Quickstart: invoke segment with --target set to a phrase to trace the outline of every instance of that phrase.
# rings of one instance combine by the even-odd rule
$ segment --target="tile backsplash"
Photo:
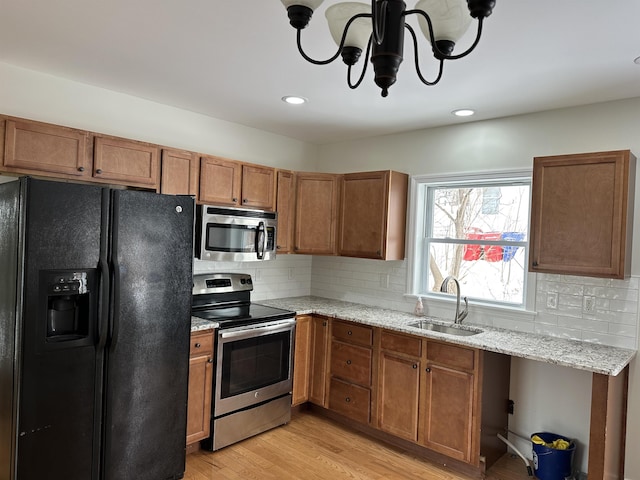
[[[640,277],[618,280],[545,274],[536,274],[535,313],[470,306],[470,315],[475,323],[633,349],[637,349]],[[311,295],[359,303],[412,313],[416,302],[414,297],[405,296],[407,275],[406,261],[384,261],[328,256],[280,255],[275,261],[238,263],[194,261],[194,273],[218,272],[239,272],[251,274],[254,281],[253,300]],[[450,302],[432,302],[425,301],[425,314],[446,317],[453,311]]]
[[[623,280],[618,280],[546,274],[538,274],[535,307],[537,314],[534,318],[536,332],[555,336],[629,348],[637,348],[639,288],[640,280],[638,276]]]

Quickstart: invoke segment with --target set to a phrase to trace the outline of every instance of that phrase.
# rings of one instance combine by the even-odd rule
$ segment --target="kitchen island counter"
[[[420,329],[406,325],[419,319],[414,314],[354,303],[312,296],[303,296],[259,301],[264,305],[296,311],[297,315],[306,314],[317,314],[397,331],[504,354],[568,367],[605,375],[616,376],[628,365],[636,354],[634,350],[531,333],[505,329],[467,322],[463,322],[462,328],[469,327],[481,329],[482,333],[469,336],[458,336]],[[451,324],[444,319],[426,316],[426,320],[432,320],[436,323]]]

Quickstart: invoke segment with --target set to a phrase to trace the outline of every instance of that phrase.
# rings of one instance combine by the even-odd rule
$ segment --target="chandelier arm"
[[[482,34],[483,26],[483,17],[478,18],[478,25],[477,34],[475,39],[473,43],[466,51],[456,55],[447,56],[446,59],[451,60],[459,59],[468,55],[475,49],[479,42]]]
[[[351,24],[358,18],[371,18],[372,14],[361,13],[353,16],[349,20],[345,26],[337,52],[331,57],[325,60],[316,60],[308,56],[304,51],[301,44],[301,29],[297,29],[297,45],[299,52],[304,59],[313,64],[318,65],[325,65],[330,63],[334,61],[341,54],[346,38],[348,30]]]
[[[352,65],[348,65],[347,78],[348,86],[352,89],[357,89],[363,80],[368,66],[368,61],[370,53],[372,43],[373,39],[373,32],[369,40],[365,56],[364,65],[360,76],[357,82],[354,84],[351,83],[351,73]]]
[[[420,69],[419,62],[418,47],[417,38],[414,30],[410,25],[405,23],[405,27],[409,30],[413,41],[414,47],[414,59],[416,72],[419,78],[424,84],[428,86],[432,86],[438,83],[441,78],[443,73],[444,59],[440,59],[439,71],[437,77],[433,81],[429,81],[424,78]]]
[[[381,7],[379,13],[376,4],[377,6],[378,1],[376,0],[372,0],[371,3],[372,18],[372,22],[373,38],[377,45],[379,45],[383,42],[385,34],[386,16],[386,12],[387,0],[382,0],[380,3]]]
[[[429,35],[429,39],[436,57],[445,60],[453,60],[465,57],[475,49],[479,42],[481,37],[484,17],[478,18],[478,28],[476,37],[472,45],[465,51],[456,55],[445,55],[438,47],[434,35],[434,31],[432,22],[429,16],[423,11],[419,9],[414,9],[405,11],[405,16],[412,14],[421,15],[426,21],[428,25]]]

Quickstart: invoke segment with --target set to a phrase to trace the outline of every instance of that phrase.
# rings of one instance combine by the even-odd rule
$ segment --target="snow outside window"
[[[480,303],[521,308],[526,306],[529,213],[530,203],[530,174],[506,172],[501,174],[483,174],[449,177],[413,177],[412,182],[412,223],[413,237],[410,252],[411,287],[413,295],[440,296],[440,287],[445,277],[451,275],[459,279],[462,295]]]

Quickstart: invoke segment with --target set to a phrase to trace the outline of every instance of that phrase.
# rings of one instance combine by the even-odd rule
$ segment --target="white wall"
[[[287,169],[315,171],[317,147],[293,139],[220,120],[211,117],[100,88],[16,67],[0,62],[0,113],[168,146],[270,166]]]
[[[412,132],[321,146],[319,160],[327,171],[342,172],[393,168],[411,174],[436,174],[505,169],[531,168],[533,156],[628,149],[640,157],[640,98],[627,100]],[[525,435],[547,429],[575,437],[583,448],[588,444],[588,432],[591,377],[584,372],[515,358],[512,363],[511,394],[516,403],[516,412],[510,422],[510,428]],[[392,297],[390,305],[405,310],[413,303],[396,296],[405,289],[403,276],[404,262],[382,262],[368,261],[365,268],[356,268],[349,281],[327,283],[327,279],[344,277],[344,263],[314,257],[313,267],[312,293],[330,296],[339,290],[342,297],[379,304]],[[574,318],[546,313],[539,320],[535,330],[561,335],[569,329],[581,330],[580,337],[593,339],[604,343],[637,348],[638,338],[637,277],[616,285],[635,297],[631,313],[610,311],[591,319]],[[636,359],[631,362],[626,459],[626,479],[640,480],[640,457],[635,453],[640,440],[640,360]],[[635,222],[632,258],[632,275],[640,275],[640,222]],[[612,340],[605,335],[588,334],[595,328],[615,329],[616,324],[622,326]],[[576,296],[589,282],[579,285],[574,276],[566,279],[550,278],[573,284],[573,292]],[[391,287],[380,293],[379,275],[390,275]],[[514,316],[509,322],[518,324],[519,328],[528,329],[526,316]],[[586,470],[586,454],[578,452],[577,461],[582,470]],[[352,277],[365,272],[369,283],[365,284]],[[547,277],[538,291],[540,296],[551,283]],[[635,211],[640,212],[640,190],[635,198]],[[516,441],[519,448],[530,450],[526,442]]]
[[[530,167],[532,156],[628,148],[640,156],[640,99],[617,102],[414,132],[319,147],[138,98],[46,75],[0,63],[0,113],[59,124],[288,169],[314,171],[319,164],[323,171],[340,172],[391,168],[413,174],[441,173]],[[350,299],[375,304],[388,296],[391,305],[400,309],[410,308],[413,302],[402,297],[405,287],[405,262],[348,261],[355,278],[338,273],[344,261],[325,257],[281,256],[276,261],[266,264],[222,264],[195,262],[196,272],[227,270],[249,272],[257,278],[254,299],[315,293],[331,296],[331,285],[341,276],[343,294]],[[512,395],[516,403],[516,414],[511,426],[527,434],[539,429],[557,429],[584,442],[584,426],[589,420],[590,375],[570,369],[523,360],[513,360],[512,365]],[[640,369],[636,358],[631,365],[626,475],[628,479],[640,480],[640,458],[634,452],[640,441]],[[633,274],[640,275],[640,225],[634,227]],[[571,392],[564,405],[551,411],[545,405],[559,396]],[[582,465],[586,456],[582,453],[577,461]]]

